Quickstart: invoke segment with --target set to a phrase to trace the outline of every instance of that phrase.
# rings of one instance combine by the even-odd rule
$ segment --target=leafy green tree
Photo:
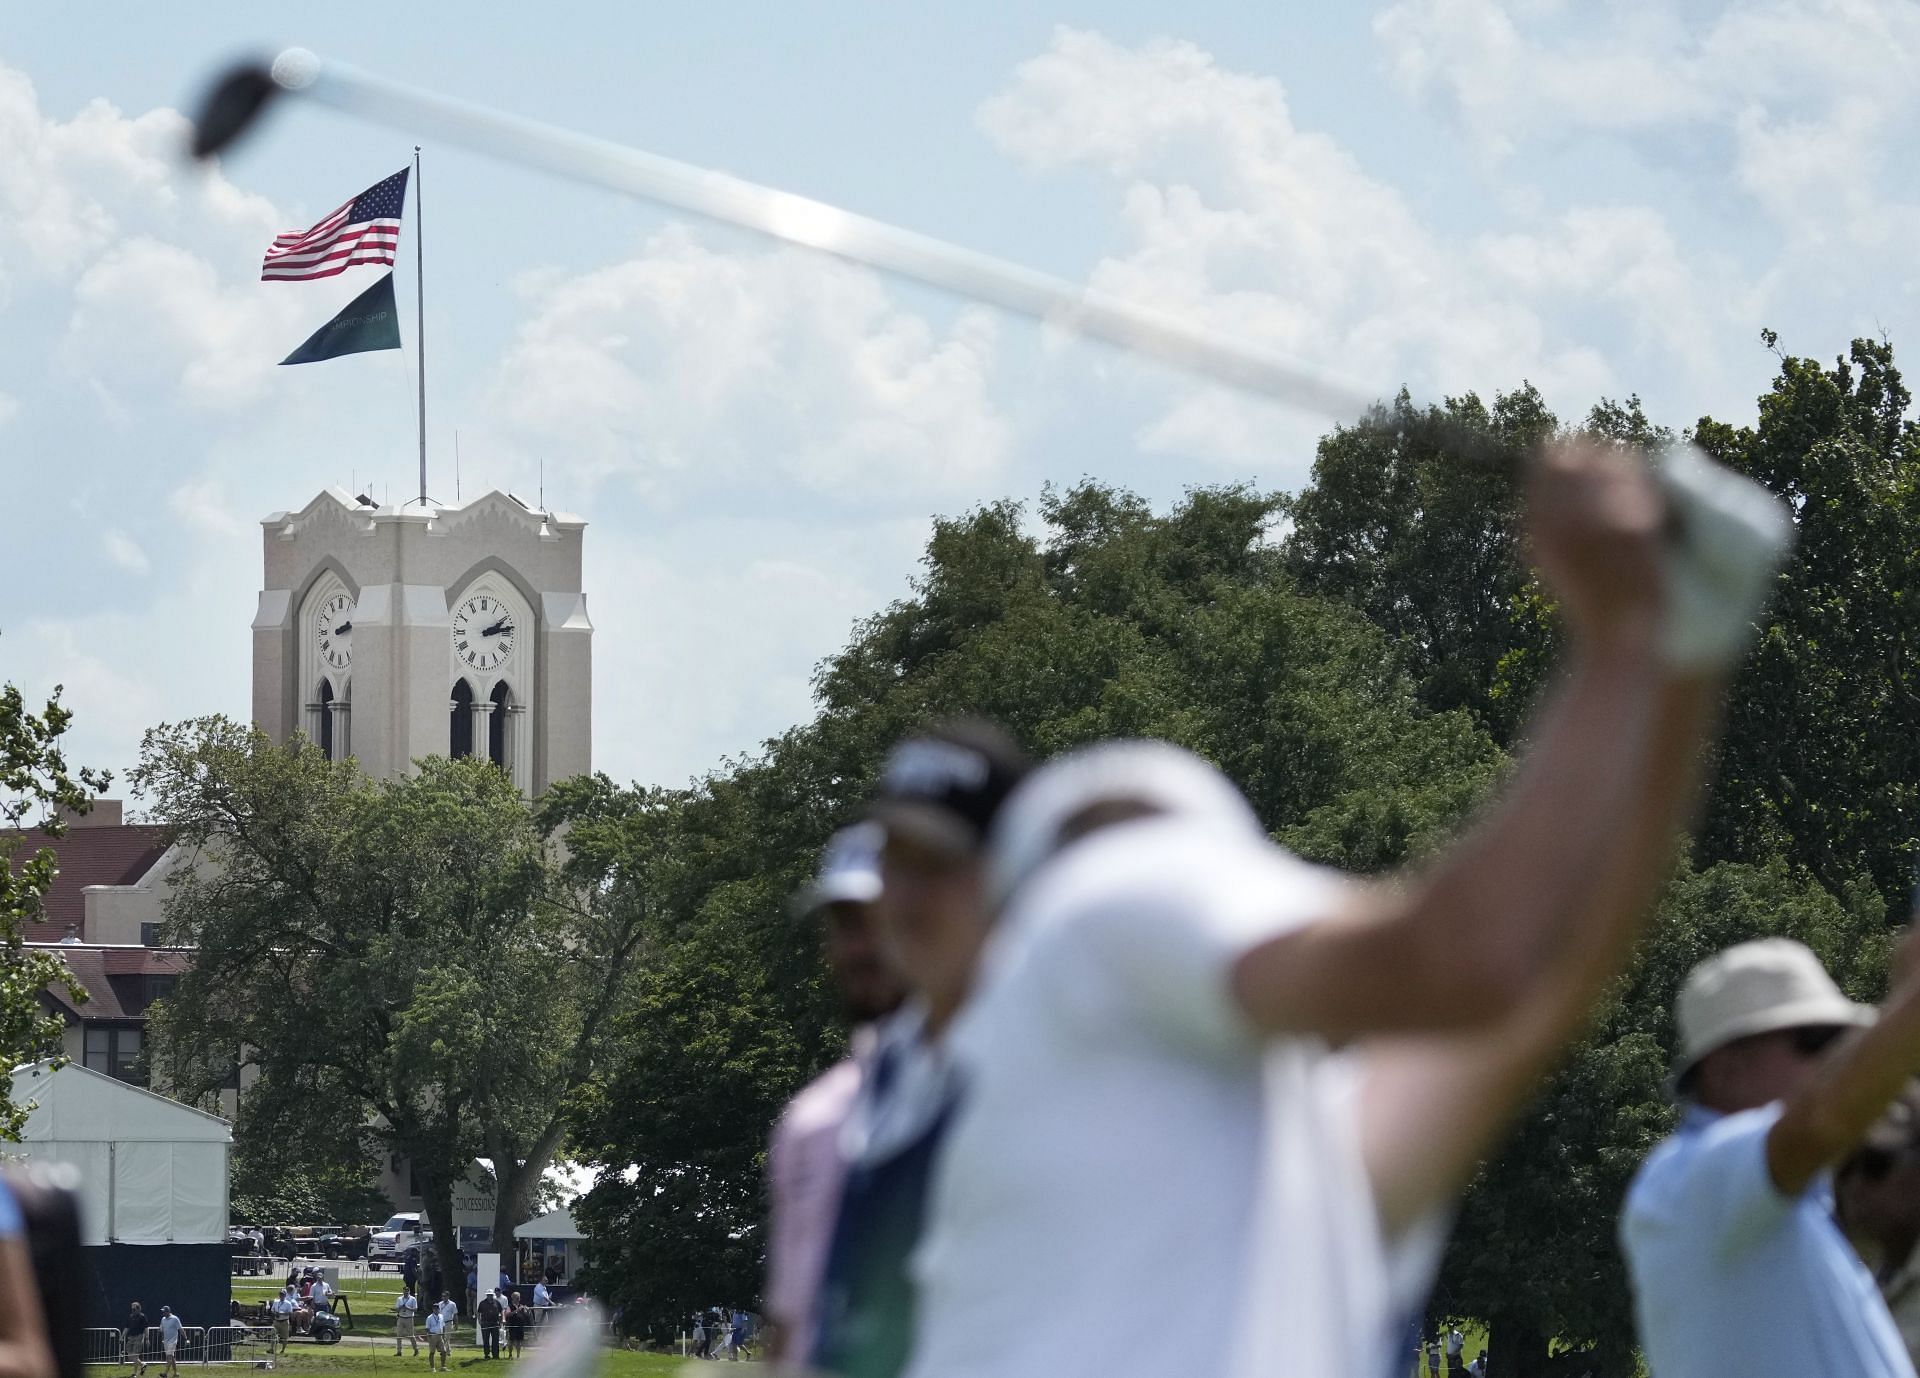
[[[63,836],[68,825],[63,815],[84,814],[111,779],[106,773],[83,768],[70,772],[61,743],[73,716],[60,702],[58,687],[38,714],[31,711],[19,689],[10,682],[0,687],[0,1054],[9,1068],[60,1052],[62,1021],[47,1012],[39,993],[49,985],[60,984],[81,1001],[87,996],[58,957],[24,946],[25,925],[41,916],[42,900],[58,873],[56,850],[44,845],[16,862],[22,828],[36,827],[49,837]],[[0,1139],[18,1140],[28,1110],[7,1100],[9,1089],[0,1089]]]
[[[495,1238],[505,1240],[534,1207],[541,1177],[563,1139],[568,1102],[610,1049],[610,1014],[627,989],[643,934],[643,913],[618,889],[587,893],[564,883],[550,842],[506,776],[485,761],[426,759],[405,779],[371,782],[350,762],[333,763],[303,738],[279,747],[259,732],[217,717],[151,730],[133,779],[193,861],[176,869],[166,915],[166,940],[196,949],[194,964],[152,1020],[155,1066],[184,1095],[202,1094],[230,1078],[236,1050],[259,1079],[248,1091],[249,1111],[312,1141],[342,1145],[331,1166],[350,1176],[355,1143],[406,1156],[422,1183],[444,1274],[459,1277],[451,1194],[478,1155],[492,1158],[496,1182]]]
[[[1718,779],[1700,837],[1706,857],[1789,856],[1838,894],[1861,872],[1871,878],[1890,910],[1903,913],[1920,833],[1920,678],[1914,651],[1920,644],[1920,431],[1908,414],[1912,402],[1885,342],[1854,340],[1847,356],[1829,365],[1783,354],[1772,390],[1760,400],[1757,425],[1739,428],[1704,418],[1694,432],[1708,453],[1764,482],[1794,507],[1798,545],[1769,609],[1767,626],[1734,694]]]

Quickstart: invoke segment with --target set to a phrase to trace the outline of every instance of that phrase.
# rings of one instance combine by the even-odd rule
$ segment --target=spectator
[[[1485,1351],[1481,1351],[1468,1367],[1469,1378],[1485,1378],[1487,1368]]]
[[[544,1316],[545,1311],[552,1306],[551,1294],[545,1282],[536,1282],[533,1287],[532,1298],[532,1305],[536,1315],[536,1320]]]
[[[412,1282],[403,1283],[403,1291],[395,1303],[396,1321],[395,1325],[396,1357],[401,1356],[403,1343],[411,1342],[413,1356],[418,1356],[419,1344],[416,1332],[416,1320],[418,1308],[418,1301]]]
[[[775,1126],[766,1160],[769,1212],[766,1305],[777,1326],[768,1356],[774,1362],[803,1361],[811,1350],[816,1301],[848,1166],[841,1148],[841,1131],[854,1106],[875,1037],[873,1023],[897,1009],[903,994],[902,982],[881,950],[875,905],[880,895],[879,853],[885,834],[879,823],[865,822],[838,832],[826,845],[819,876],[795,903],[798,917],[819,917],[826,961],[844,1019],[852,1025],[851,1054],[794,1095]]]
[[[440,1370],[444,1372],[449,1368],[449,1351],[447,1331],[448,1321],[441,1306],[437,1305],[428,1312],[426,1320],[429,1360],[429,1372],[433,1371],[437,1360]]]
[[[1448,1330],[1446,1344],[1447,1366],[1448,1374],[1458,1374],[1463,1366],[1463,1354],[1464,1336],[1456,1325]]]
[[[179,1378],[177,1353],[182,1331],[182,1323],[168,1305],[162,1305],[159,1325],[167,1378]]]
[[[753,1357],[747,1344],[753,1329],[751,1315],[744,1310],[734,1309],[730,1319],[729,1344],[729,1360],[737,1360],[743,1356],[749,1360]]]
[[[710,1341],[706,1323],[706,1312],[695,1312],[693,1319],[692,1338],[692,1357],[702,1359],[710,1357],[708,1350]]]
[[[401,1271],[404,1285],[408,1288],[414,1288],[419,1281],[420,1259],[420,1252],[417,1246],[409,1246],[403,1256]]]
[[[276,1345],[280,1353],[286,1353],[290,1343],[293,1315],[298,1307],[298,1298],[293,1284],[290,1280],[271,1304],[273,1338],[269,1343],[269,1354],[275,1353]]]
[[[513,1282],[508,1271],[503,1267],[499,1274],[498,1289],[503,1298],[512,1288]]]
[[[478,1301],[477,1278],[477,1267],[469,1266],[466,1275],[466,1288],[467,1310],[470,1315],[474,1312]]]
[[[500,1359],[500,1338],[503,1310],[497,1291],[490,1291],[478,1300],[476,1312],[484,1359]]]
[[[1890,995],[1879,1012],[1846,999],[1811,950],[1786,938],[1738,944],[1695,966],[1680,991],[1675,1014],[1681,1049],[1673,1080],[1686,1108],[1679,1129],[1648,1157],[1628,1190],[1620,1232],[1635,1294],[1639,1333],[1650,1370],[1664,1378],[1787,1374],[1914,1375],[1906,1347],[1864,1267],[1834,1226],[1827,1187],[1828,1170],[1861,1145],[1920,1062],[1920,928],[1913,928],[1894,956]]]
[[[132,1367],[135,1375],[144,1373],[146,1366],[144,1355],[146,1336],[150,1323],[139,1301],[135,1300],[131,1305],[130,1311],[122,1329],[124,1358]]]
[[[1839,1219],[1870,1269],[1915,1365],[1920,1368],[1920,1229],[1920,1083],[1911,1082],[1856,1151],[1835,1172],[1835,1190]]]
[[[514,1291],[511,1295],[506,1317],[507,1358],[512,1359],[518,1358],[521,1354],[532,1313],[524,1304],[520,1292]]]
[[[1442,1371],[1442,1349],[1438,1339],[1426,1343],[1426,1356],[1429,1372],[1434,1378],[1438,1378]]]

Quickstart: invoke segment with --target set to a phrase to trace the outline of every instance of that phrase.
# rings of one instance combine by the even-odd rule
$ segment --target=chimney
[[[123,826],[123,801],[114,799],[95,799],[89,812],[82,814],[63,807],[59,811],[59,818],[71,828],[94,828]]]

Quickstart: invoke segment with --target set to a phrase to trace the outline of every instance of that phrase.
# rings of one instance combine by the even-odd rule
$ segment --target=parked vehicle
[[[378,1271],[384,1266],[398,1268],[407,1249],[416,1245],[425,1254],[432,1235],[418,1213],[394,1215],[370,1237],[366,1256],[369,1271]]]
[[[316,1247],[322,1256],[332,1259],[355,1259],[367,1257],[372,1233],[364,1226],[342,1226],[326,1229],[315,1236]]]

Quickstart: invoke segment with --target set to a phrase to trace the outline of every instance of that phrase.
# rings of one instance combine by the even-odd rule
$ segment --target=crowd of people
[[[865,820],[835,838],[801,910],[822,917],[827,958],[856,1029],[850,1055],[793,1099],[770,1143],[769,1309],[778,1361],[843,1378],[1042,1378],[1193,1371],[1187,1317],[1233,1307],[1238,1343],[1219,1367],[1230,1374],[1402,1372],[1402,1337],[1423,1312],[1458,1195],[1632,955],[1696,799],[1729,671],[1740,661],[1791,535],[1789,515],[1765,490],[1681,448],[1654,465],[1627,447],[1571,440],[1546,447],[1528,476],[1528,548],[1567,628],[1566,672],[1540,711],[1504,793],[1448,852],[1382,883],[1309,866],[1273,844],[1239,792],[1210,764],[1161,742],[1103,743],[1035,767],[993,724],[951,723],[903,741],[887,759]],[[1810,951],[1781,939],[1742,944],[1699,963],[1677,1000],[1679,1130],[1640,1169],[1620,1222],[1644,1351],[1655,1378],[1841,1374],[1912,1378],[1913,1364],[1872,1277],[1834,1229],[1825,1183],[1837,1165],[1859,1216],[1877,1215],[1882,1281],[1920,1311],[1914,1178],[1897,1214],[1885,1203],[1902,1165],[1875,1138],[1920,1063],[1920,938],[1909,938],[1877,1012],[1847,1001]],[[1422,1352],[1434,1372],[1487,1372],[1452,1333]],[[1048,1326],[1030,1325],[1034,1297],[1051,1296]]]
[[[695,1312],[691,1319],[691,1344],[690,1357],[705,1360],[751,1360],[754,1356],[755,1317],[749,1312],[738,1308],[719,1306]]]

